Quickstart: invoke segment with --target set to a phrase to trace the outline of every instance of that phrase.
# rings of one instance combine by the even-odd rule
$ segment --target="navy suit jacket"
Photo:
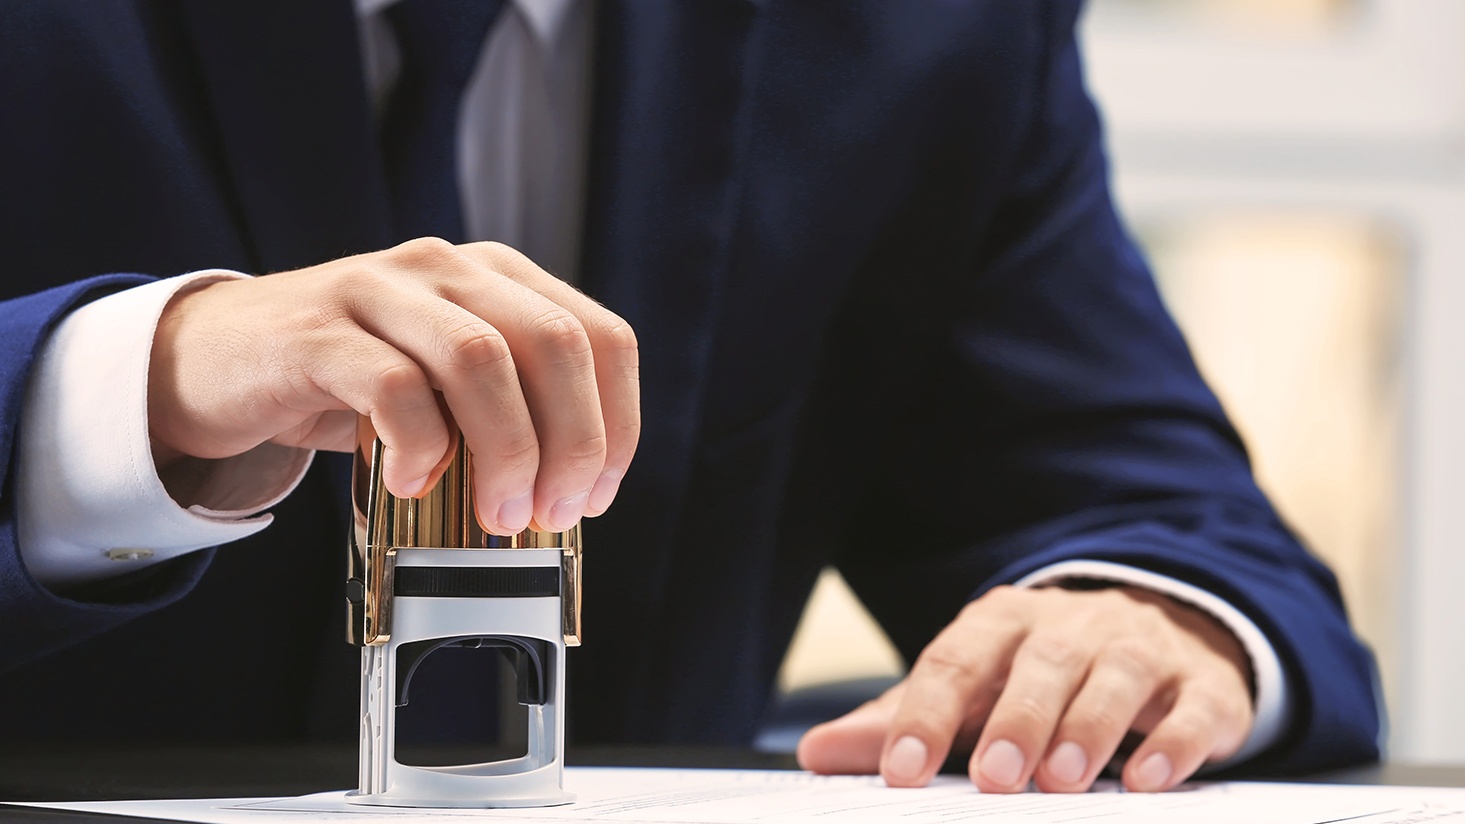
[[[1301,547],[1254,484],[1242,444],[1202,380],[1110,202],[1099,122],[1084,89],[1073,32],[1078,0],[601,0],[598,21],[583,286],[639,330],[646,433],[614,510],[587,525],[586,646],[570,654],[571,734],[580,741],[747,743],[767,708],[777,667],[817,571],[835,563],[909,659],[974,595],[1065,558],[1107,559],[1154,570],[1219,593],[1272,638],[1294,688],[1295,721],[1262,765],[1302,769],[1375,757],[1378,726],[1372,660],[1350,632],[1333,577]],[[269,741],[356,735],[356,652],[341,641],[345,481],[338,461],[323,458],[263,535],[68,599],[47,593],[28,576],[16,554],[13,450],[27,375],[45,335],[72,306],[145,279],[216,266],[268,274],[392,244],[350,0],[91,0],[85,3],[0,2],[0,455],[5,456],[0,515],[0,692],[8,711],[0,737],[25,738]]]

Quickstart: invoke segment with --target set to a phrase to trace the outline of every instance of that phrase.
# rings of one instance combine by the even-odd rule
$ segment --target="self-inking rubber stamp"
[[[357,804],[434,807],[522,807],[555,805],[574,801],[563,788],[565,647],[579,645],[581,577],[580,526],[559,533],[528,530],[508,538],[485,533],[474,516],[472,467],[463,439],[439,483],[420,499],[397,498],[388,492],[382,480],[382,443],[366,430],[357,449],[353,480],[355,521],[350,540],[348,611],[350,641],[362,647],[360,787],[347,798]],[[429,654],[448,647],[497,648],[514,668],[518,702],[528,714],[527,748],[523,757],[453,766],[409,766],[396,758],[397,709],[407,705],[413,673]]]

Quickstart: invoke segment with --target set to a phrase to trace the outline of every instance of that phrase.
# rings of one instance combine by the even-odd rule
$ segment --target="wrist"
[[[188,459],[228,457],[221,454],[209,454],[197,448],[198,438],[189,438],[189,406],[180,388],[190,385],[190,377],[184,374],[184,352],[190,346],[198,348],[197,343],[187,340],[185,319],[197,298],[209,287],[248,277],[236,273],[218,271],[208,273],[179,287],[163,306],[151,340],[147,376],[147,413],[149,441],[155,465],[161,476]],[[191,382],[199,385],[204,379],[196,376]]]

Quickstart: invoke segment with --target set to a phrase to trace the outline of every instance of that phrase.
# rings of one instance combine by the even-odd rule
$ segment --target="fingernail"
[[[1135,789],[1146,792],[1156,792],[1162,790],[1170,780],[1173,768],[1168,757],[1161,753],[1154,753],[1146,758],[1135,771]]]
[[[508,531],[516,533],[526,528],[531,520],[533,512],[533,490],[531,489],[513,498],[506,500],[500,507],[495,521]]]
[[[1054,779],[1065,784],[1075,784],[1081,781],[1087,772],[1088,764],[1086,754],[1080,746],[1071,741],[1062,743],[1054,749],[1047,762],[1047,770]]]
[[[623,474],[619,469],[607,469],[600,475],[590,493],[586,511],[593,516],[601,514],[609,508],[614,499],[619,487]]]
[[[1020,749],[1012,742],[1005,740],[999,740],[992,743],[983,754],[979,763],[979,770],[985,778],[993,784],[1004,787],[1014,787],[1021,779],[1024,767],[1024,757]]]
[[[886,758],[886,772],[890,778],[905,782],[914,782],[921,778],[925,770],[928,757],[928,749],[924,742],[913,736],[903,736],[893,745]]]
[[[563,498],[553,505],[549,514],[549,523],[545,525],[549,531],[564,531],[569,529],[583,517],[590,491],[588,490]]]
[[[417,498],[424,490],[432,474],[430,473],[415,480],[403,485],[402,490],[404,494],[398,497],[412,498]]]

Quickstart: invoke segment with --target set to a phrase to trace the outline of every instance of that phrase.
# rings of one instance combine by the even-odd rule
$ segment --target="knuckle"
[[[533,428],[525,426],[517,428],[507,434],[494,448],[494,456],[496,471],[519,468],[536,465],[539,457],[539,443]]]
[[[603,429],[582,437],[567,445],[556,458],[562,468],[576,472],[590,472],[597,471],[602,467],[606,455],[607,441]]]
[[[1104,653],[1104,664],[1117,670],[1121,673],[1144,683],[1150,683],[1160,676],[1162,665],[1161,657],[1151,642],[1139,638],[1127,637],[1116,640],[1109,644]]]
[[[406,362],[396,361],[384,365],[373,372],[371,380],[370,393],[373,400],[374,412],[384,409],[409,409],[422,405],[421,397],[428,388],[426,377],[415,365]]]
[[[1225,720],[1232,718],[1236,713],[1234,703],[1220,692],[1208,687],[1192,688],[1187,702],[1191,708],[1186,717],[1197,719],[1197,723],[1203,723],[1213,726],[1219,725]]]
[[[1206,748],[1215,732],[1214,725],[1199,715],[1188,713],[1171,716],[1167,721],[1162,740],[1166,745],[1182,751],[1188,751]]]
[[[539,266],[529,257],[514,247],[499,241],[483,241],[470,244],[474,258],[480,260],[499,275],[517,282],[531,281],[535,279],[528,273],[542,271]]]
[[[512,260],[527,259],[525,255],[515,248],[500,241],[484,241],[479,244],[486,255],[493,259],[508,259]]]
[[[1067,737],[1088,741],[1104,738],[1115,738],[1129,728],[1133,719],[1124,716],[1113,702],[1104,701],[1081,709],[1072,709],[1065,718],[1064,725],[1071,731]]]
[[[1003,585],[988,591],[980,597],[965,604],[959,612],[959,617],[964,620],[988,622],[1009,619],[1017,614],[1017,602],[1022,596],[1022,591]]]
[[[1085,646],[1075,638],[1050,632],[1030,634],[1024,645],[1025,652],[1034,660],[1055,669],[1071,669],[1080,665],[1085,657]]]
[[[1029,618],[1036,612],[1044,611],[1047,601],[1057,595],[1067,595],[1066,591],[1049,588],[1022,588],[1009,585],[1004,585],[993,588],[972,604],[983,604],[989,609],[1013,619],[1027,623]]]
[[[459,259],[462,253],[449,241],[438,237],[428,236],[413,239],[402,243],[393,250],[402,262],[424,268],[451,260],[455,261]]]
[[[987,612],[992,608],[988,599],[992,597],[990,592],[980,598],[965,604],[959,611],[954,622],[968,622],[981,621]]]
[[[500,371],[512,366],[512,353],[504,337],[494,329],[485,325],[471,324],[460,328],[445,338],[446,360],[454,368],[463,372]]]
[[[590,352],[590,343],[585,327],[573,314],[563,309],[557,309],[545,313],[534,321],[531,326],[534,337],[555,362],[570,362],[584,359]]]
[[[986,600],[998,604],[1002,604],[1009,603],[1019,595],[1020,591],[1014,587],[1007,585],[1000,585],[988,591],[980,600]],[[979,602],[971,602],[974,604]]]
[[[1053,708],[1030,695],[1014,696],[1000,710],[1000,714],[1016,728],[1028,730],[1049,729],[1057,720]],[[994,712],[994,717],[999,713]]]
[[[641,423],[638,415],[635,418],[618,424],[607,430],[607,456],[610,456],[609,443],[614,441],[617,445],[616,450],[618,460],[629,460],[639,442],[641,430]]]
[[[1193,742],[1196,747],[1209,748],[1209,743],[1220,731],[1220,707],[1215,701],[1215,696],[1206,696],[1193,691],[1172,710],[1162,723],[1160,729],[1165,741]]]
[[[601,334],[610,350],[614,353],[634,360],[638,358],[639,348],[638,338],[630,324],[618,316],[607,312],[609,316],[601,325]]]
[[[333,300],[317,302],[306,309],[324,326],[340,315],[341,305],[357,305],[361,296],[377,294],[389,286],[387,277],[378,267],[361,265],[345,266],[333,273]]]
[[[1009,613],[987,611],[959,615],[957,620],[951,626],[961,625],[962,633],[968,637],[990,639],[991,643],[1012,650],[1005,654],[1003,660],[1007,662],[1006,667],[1015,658],[1021,642],[1029,632],[1030,628],[1027,623]]]
[[[918,656],[918,664],[929,674],[939,679],[956,684],[977,684],[983,679],[984,674],[971,656],[966,655],[947,644],[933,642]]]

